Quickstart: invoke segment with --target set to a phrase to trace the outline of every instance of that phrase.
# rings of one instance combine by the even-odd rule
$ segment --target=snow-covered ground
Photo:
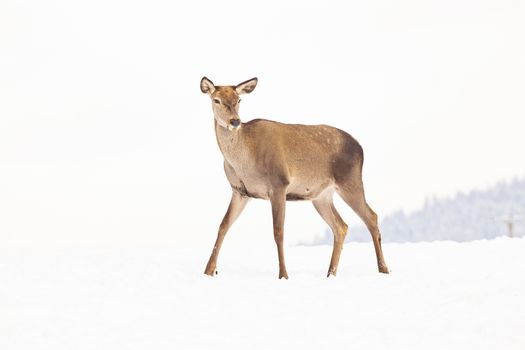
[[[225,245],[219,260],[219,275],[211,278],[202,274],[211,246],[195,252],[150,249],[118,251],[82,251],[41,254],[13,252],[0,256],[0,349],[328,349],[525,349],[525,239],[501,239],[464,243],[440,242],[429,243],[385,244],[383,249],[392,274],[383,275],[376,272],[372,243],[349,243],[344,248],[337,278],[325,278],[331,247],[287,247],[286,256],[290,280],[277,280],[276,251],[255,247],[236,250]]]

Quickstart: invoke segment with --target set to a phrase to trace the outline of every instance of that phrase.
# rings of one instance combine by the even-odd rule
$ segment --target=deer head
[[[205,77],[203,77],[200,83],[200,87],[202,92],[209,95],[212,101],[212,106],[214,117],[218,125],[231,131],[237,129],[241,124],[240,118],[238,112],[239,111],[240,95],[250,93],[254,90],[257,84],[257,78],[253,78],[234,86],[215,86],[212,81]]]

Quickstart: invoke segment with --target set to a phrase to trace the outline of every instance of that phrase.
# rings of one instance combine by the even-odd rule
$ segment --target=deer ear
[[[255,88],[257,84],[258,80],[257,78],[253,78],[251,79],[246,81],[239,84],[235,87],[236,92],[240,95],[241,94],[247,94],[252,92]]]
[[[200,84],[200,88],[203,93],[207,94],[211,94],[215,91],[215,87],[212,81],[205,77],[204,76],[201,80]]]

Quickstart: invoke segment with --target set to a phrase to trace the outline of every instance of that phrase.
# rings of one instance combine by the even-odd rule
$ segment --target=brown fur
[[[279,278],[288,278],[284,260],[283,236],[285,201],[300,200],[310,200],[321,216],[331,228],[334,234],[334,246],[328,275],[335,275],[347,227],[333,205],[333,193],[337,192],[350,207],[357,213],[367,226],[373,239],[379,271],[385,273],[389,273],[383,257],[380,234],[377,223],[377,216],[366,203],[362,181],[363,150],[357,141],[346,132],[327,125],[315,125],[285,124],[269,120],[259,119],[239,124],[239,94],[252,92],[258,82],[255,77],[236,86],[215,86],[208,78],[202,78],[201,83],[201,91],[211,96],[217,142],[224,157],[224,169],[232,188],[232,198],[227,212],[220,226],[217,240],[205,271],[210,276],[216,272],[217,257],[225,235],[229,228],[240,214],[250,198],[259,198],[271,201],[274,224],[274,237],[277,245],[279,258]]]

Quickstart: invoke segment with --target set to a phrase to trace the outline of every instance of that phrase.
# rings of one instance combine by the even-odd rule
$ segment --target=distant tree
[[[515,218],[525,217],[525,179],[515,178],[509,182],[500,182],[486,190],[474,190],[468,193],[459,193],[452,198],[437,198],[433,195],[427,199],[421,209],[409,214],[399,211],[393,213],[385,217],[380,224],[383,242],[409,242],[443,240],[450,240],[460,242],[481,239],[491,239],[508,233],[508,226],[504,218],[514,215]],[[364,226],[350,227],[346,241],[370,241],[370,235]],[[513,233],[515,237],[525,236],[525,225],[524,220],[513,220]],[[314,245],[332,243],[332,232],[327,227],[323,235],[309,244]]]

